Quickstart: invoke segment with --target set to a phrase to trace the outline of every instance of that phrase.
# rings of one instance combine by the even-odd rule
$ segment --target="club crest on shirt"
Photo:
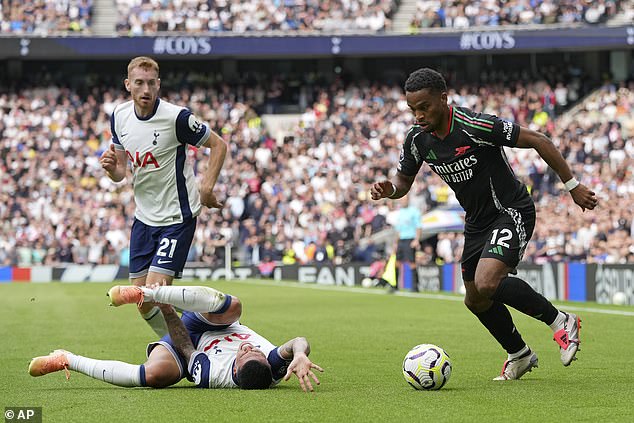
[[[455,157],[465,154],[467,150],[468,150],[472,147],[470,146],[461,146],[461,147],[454,148],[456,152]]]

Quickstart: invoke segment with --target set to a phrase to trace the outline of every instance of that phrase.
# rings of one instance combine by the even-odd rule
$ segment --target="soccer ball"
[[[366,277],[367,278],[363,278],[361,283],[362,285],[362,287],[367,288],[373,287],[374,283],[373,279]]]
[[[616,305],[625,305],[627,302],[627,297],[624,293],[619,291],[619,292],[614,293],[613,297],[612,298],[612,303]]]
[[[418,390],[439,390],[445,385],[451,376],[452,368],[450,359],[446,352],[441,348],[432,344],[420,344],[411,349],[404,358],[402,369],[405,380],[413,387]]]

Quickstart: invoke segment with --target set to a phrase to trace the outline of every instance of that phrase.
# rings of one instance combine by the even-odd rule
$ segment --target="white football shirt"
[[[225,329],[204,332],[197,344],[198,353],[192,354],[188,367],[190,375],[197,386],[208,388],[236,388],[237,384],[233,376],[233,369],[237,351],[242,342],[248,342],[262,351],[272,365],[274,383],[278,383],[285,372],[286,363],[278,354],[277,347],[248,327],[235,322]],[[209,361],[199,359],[202,352]]]
[[[116,149],[125,151],[132,165],[133,183],[136,207],[135,217],[145,224],[152,226],[164,226],[180,223],[185,219],[196,217],[201,210],[200,198],[192,166],[186,160],[188,144],[199,147],[207,141],[211,133],[209,128],[192,114],[188,109],[157,99],[153,112],[149,117],[140,118],[136,115],[133,101],[129,101],[116,106],[111,116],[112,139]]]

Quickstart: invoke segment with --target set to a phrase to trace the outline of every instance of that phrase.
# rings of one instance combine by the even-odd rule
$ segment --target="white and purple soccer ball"
[[[446,352],[441,348],[432,344],[421,344],[412,348],[405,357],[402,368],[405,380],[413,387],[418,390],[438,390],[445,386],[451,375],[452,367],[450,359]]]

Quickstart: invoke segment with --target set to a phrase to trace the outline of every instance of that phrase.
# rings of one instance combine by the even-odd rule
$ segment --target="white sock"
[[[228,297],[227,295],[210,287],[196,286],[160,286],[153,289],[142,287],[144,294],[144,301],[152,301],[165,304],[170,304],[181,309],[196,312],[216,312],[222,309],[226,302]]]
[[[136,387],[143,386],[141,380],[142,366],[138,365],[134,365],[118,361],[107,361],[88,358],[73,354],[66,354],[69,362],[69,369],[82,373],[95,379],[101,380],[108,383],[124,387]]]
[[[160,338],[168,334],[168,328],[161,310],[155,305],[150,311],[142,315],[142,316],[148,324]]]
[[[565,323],[567,319],[567,317],[563,312],[559,311],[557,316],[552,324],[548,326],[555,332],[563,328]]]
[[[527,344],[525,347],[521,349],[521,350],[517,352],[512,354],[508,354],[508,360],[510,361],[514,359],[518,358],[527,353],[530,349]]]

